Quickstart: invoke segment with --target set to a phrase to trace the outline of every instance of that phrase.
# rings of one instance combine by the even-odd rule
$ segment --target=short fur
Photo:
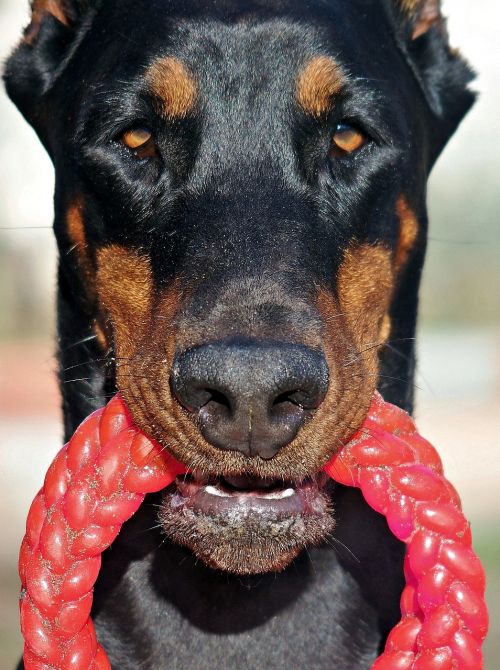
[[[83,419],[119,389],[139,425],[167,446],[180,460],[206,475],[250,475],[286,480],[313,476],[363,420],[375,387],[390,401],[411,412],[413,404],[414,344],[419,285],[427,231],[426,182],[433,163],[473,102],[470,70],[457,52],[450,49],[437,0],[212,0],[35,0],[31,22],[5,69],[6,89],[48,150],[56,169],[55,232],[60,252],[58,287],[59,364],[66,438]],[[363,670],[370,666],[398,618],[403,548],[390,534],[384,520],[369,509],[358,493],[338,486],[326,489],[323,522],[283,529],[277,519],[236,518],[224,529],[215,521],[184,516],[182,529],[163,517],[163,528],[158,527],[157,505],[165,510],[161,495],[150,497],[104,557],[92,611],[98,633],[116,669],[313,668]],[[292,440],[268,460],[214,447],[174,396],[169,380],[175,356],[191,347],[232,337],[300,344],[322,352],[328,364],[330,383],[325,399]],[[351,123],[367,140],[353,155],[330,151],[338,123]],[[119,139],[133,127],[147,128],[156,143],[145,159]],[[263,575],[235,577],[253,567]]]

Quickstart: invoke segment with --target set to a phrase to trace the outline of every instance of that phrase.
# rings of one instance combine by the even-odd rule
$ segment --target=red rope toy
[[[55,458],[46,475],[44,485],[31,505],[19,560],[21,583],[21,627],[25,639],[24,662],[26,670],[103,670],[111,667],[103,648],[98,644],[90,615],[93,587],[99,572],[102,552],[113,543],[123,523],[136,512],[147,493],[161,490],[187,469],[133,425],[130,413],[118,395],[108,405],[89,416]],[[401,598],[402,619],[390,633],[383,653],[375,662],[371,670],[481,670],[483,666],[481,644],[487,633],[488,615],[484,599],[485,579],[482,564],[472,549],[469,524],[460,510],[460,500],[454,488],[443,476],[441,460],[432,446],[418,434],[413,421],[403,410],[384,402],[377,393],[363,426],[324,469],[336,482],[360,488],[368,504],[386,517],[392,533],[407,545],[405,564],[406,585]]]

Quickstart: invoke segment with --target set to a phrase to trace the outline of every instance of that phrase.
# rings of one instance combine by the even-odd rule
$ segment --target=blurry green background
[[[472,522],[476,547],[487,567],[492,629],[486,645],[486,670],[500,668],[500,225],[500,51],[498,33],[500,6],[493,0],[450,0],[444,3],[453,44],[460,47],[480,75],[474,86],[481,93],[477,104],[448,146],[433,173],[429,187],[430,239],[421,297],[417,421],[423,433],[439,448],[449,477],[461,492],[465,510]],[[18,630],[16,557],[29,504],[40,485],[42,475],[60,445],[59,402],[53,374],[55,247],[50,228],[53,181],[52,168],[36,137],[1,91],[0,98],[0,523],[0,670],[11,670],[22,646]],[[15,43],[27,18],[28,0],[0,0],[0,56],[4,57]]]

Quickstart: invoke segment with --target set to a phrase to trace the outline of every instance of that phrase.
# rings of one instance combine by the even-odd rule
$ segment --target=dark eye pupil
[[[353,126],[345,122],[339,122],[336,126],[335,131],[336,133],[340,133],[341,134],[347,132],[353,131],[355,130]]]

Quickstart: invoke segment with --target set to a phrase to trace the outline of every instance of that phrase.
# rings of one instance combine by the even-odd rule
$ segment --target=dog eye
[[[140,159],[149,158],[157,157],[157,149],[154,141],[152,132],[147,127],[133,127],[122,134],[120,138],[122,144],[133,152],[134,156]]]
[[[368,139],[364,133],[354,126],[348,123],[342,122],[337,124],[335,132],[333,136],[329,156],[336,158],[340,158],[348,154],[352,154],[362,148],[366,143]]]

